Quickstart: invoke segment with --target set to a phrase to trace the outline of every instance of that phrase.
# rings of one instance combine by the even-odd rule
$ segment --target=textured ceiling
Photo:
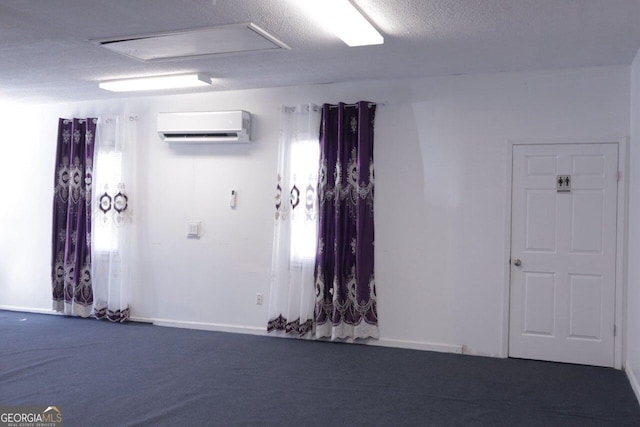
[[[0,98],[36,102],[72,101],[124,96],[98,90],[97,81],[119,78],[196,71],[213,76],[215,86],[207,90],[222,90],[378,79],[391,79],[508,71],[539,70],[621,64],[630,64],[640,45],[640,0],[352,0],[386,37],[384,45],[350,48],[307,17],[289,0],[0,0]],[[90,40],[204,27],[243,22],[253,22],[289,46],[292,50],[284,50],[148,63],[122,56],[101,47]]]

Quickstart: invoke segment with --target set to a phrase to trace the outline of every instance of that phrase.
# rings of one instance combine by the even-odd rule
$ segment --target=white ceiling
[[[537,70],[621,64],[630,64],[640,45],[640,0],[352,0],[385,36],[385,45],[350,48],[320,27],[287,0],[0,0],[0,98],[36,102],[68,101],[122,97],[98,89],[97,81],[118,78],[197,71],[214,77],[215,86],[209,90],[221,90],[367,80],[406,78],[508,71]],[[246,22],[252,22],[288,45],[292,49],[147,63],[122,56],[99,46],[91,40]]]

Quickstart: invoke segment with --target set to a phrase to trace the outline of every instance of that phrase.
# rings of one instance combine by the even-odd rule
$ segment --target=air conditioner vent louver
[[[169,143],[239,143],[250,142],[250,134],[251,114],[245,111],[226,111],[222,112],[196,112],[174,113],[158,113],[158,131],[160,138]]]
[[[182,138],[186,139],[193,138],[214,138],[233,137],[237,137],[237,134],[229,132],[228,133],[216,132],[210,133],[173,133],[166,136],[173,138]]]

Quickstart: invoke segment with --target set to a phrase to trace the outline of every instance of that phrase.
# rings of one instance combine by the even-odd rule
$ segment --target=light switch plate
[[[189,221],[188,226],[188,228],[187,237],[192,238],[197,238],[201,237],[201,221]]]

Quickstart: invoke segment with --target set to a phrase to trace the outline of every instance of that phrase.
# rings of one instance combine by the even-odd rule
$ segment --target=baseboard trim
[[[187,321],[179,321],[166,319],[137,317],[131,317],[131,321],[150,323],[158,326],[223,332],[238,333],[267,336],[266,328],[253,327],[201,322]],[[355,341],[355,343],[367,345],[428,351],[448,353],[463,354],[463,346],[450,344],[413,341],[386,339],[371,340],[362,341]],[[269,335],[275,337],[277,335]]]
[[[131,321],[150,323],[158,326],[179,328],[186,329],[192,329],[210,331],[238,333],[256,335],[266,335],[266,328],[263,328],[212,323],[188,321],[182,321],[154,318],[131,317]]]
[[[9,306],[5,305],[0,305],[0,310],[5,310],[10,311],[21,312],[41,314],[50,314],[55,315],[60,314],[52,309],[43,309],[28,307]]]
[[[129,319],[134,322],[148,323],[164,327],[235,333],[267,336],[266,328],[202,322],[172,320],[167,319],[133,316]],[[439,343],[415,341],[388,339],[383,338],[376,340],[357,341],[354,343],[376,346],[408,349],[459,354],[463,354],[463,346],[443,343]],[[0,310],[4,310],[22,312],[42,314],[50,314],[57,315],[58,313],[51,309],[41,309],[35,308],[0,305]],[[638,382],[630,377],[630,380],[640,401],[640,387],[638,387]],[[627,368],[628,376],[631,371]]]
[[[625,366],[625,371],[633,390],[638,401],[640,402],[640,382],[636,376],[635,373],[628,363],[626,363]]]
[[[442,343],[437,343],[414,341],[387,339],[379,339],[377,340],[371,340],[366,343],[369,345],[398,348],[439,352],[448,353],[463,354],[463,345],[458,345]]]

